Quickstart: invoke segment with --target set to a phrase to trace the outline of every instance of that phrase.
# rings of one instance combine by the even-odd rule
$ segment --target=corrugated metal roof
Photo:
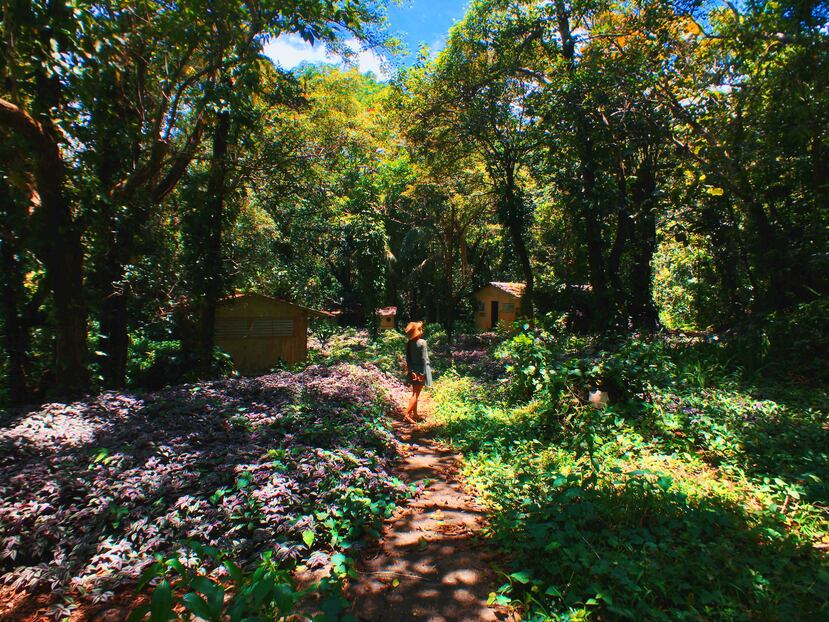
[[[299,304],[282,299],[251,292],[238,292],[221,300],[220,303],[236,300],[247,297],[254,297],[289,305],[295,307],[305,310],[311,314],[323,317],[333,317],[336,315],[331,312],[313,309]]]
[[[496,288],[516,297],[520,298],[524,295],[526,288],[526,284],[521,282],[489,282],[488,285]]]

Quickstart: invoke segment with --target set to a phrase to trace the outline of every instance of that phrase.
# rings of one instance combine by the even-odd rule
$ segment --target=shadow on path
[[[426,433],[414,426],[396,422],[396,432],[404,446],[404,455],[399,468],[400,477],[408,483],[426,484],[421,493],[408,506],[401,508],[387,523],[375,548],[366,552],[358,565],[360,576],[349,588],[349,596],[358,619],[374,622],[426,621],[431,622],[491,621],[511,619],[506,612],[488,607],[486,603],[488,595],[494,588],[495,576],[489,565],[491,558],[478,536],[483,519],[482,510],[464,490],[457,478],[458,456],[430,439]]]

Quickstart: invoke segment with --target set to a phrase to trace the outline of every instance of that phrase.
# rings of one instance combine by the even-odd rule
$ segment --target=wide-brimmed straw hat
[[[410,340],[418,338],[423,335],[423,322],[411,322],[405,327],[404,331],[406,335]]]

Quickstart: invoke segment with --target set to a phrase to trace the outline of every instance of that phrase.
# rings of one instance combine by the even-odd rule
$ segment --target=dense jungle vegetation
[[[20,402],[142,383],[151,351],[165,378],[214,374],[212,323],[218,299],[236,290],[255,290],[320,308],[341,308],[351,322],[365,321],[379,304],[397,304],[402,317],[422,317],[451,329],[470,315],[469,293],[488,280],[524,280],[533,312],[568,311],[577,330],[733,327],[745,320],[811,303],[827,294],[828,183],[827,6],[821,2],[749,2],[739,6],[685,2],[474,2],[437,56],[424,49],[420,63],[383,84],[370,75],[319,65],[283,72],[262,56],[262,43],[279,33],[296,33],[320,45],[343,46],[345,37],[394,48],[383,30],[383,7],[373,3],[271,2],[8,2],[2,4],[2,157],[3,401]]]
[[[439,52],[423,47],[415,64],[382,77],[324,63],[283,70],[262,53],[266,42],[287,33],[349,56],[356,45],[394,55],[400,44],[387,29],[384,0],[0,0],[0,408],[0,574],[5,590],[53,590],[53,615],[60,620],[86,601],[106,601],[117,587],[152,583],[152,604],[137,612],[160,620],[173,605],[206,619],[284,616],[306,597],[288,571],[333,563],[336,580],[320,588],[330,620],[345,610],[339,584],[351,575],[350,547],[415,491],[394,476],[397,445],[388,422],[399,393],[400,332],[376,333],[375,309],[397,305],[399,319],[425,320],[436,373],[431,429],[463,455],[466,476],[488,513],[487,539],[503,553],[491,602],[518,608],[526,620],[829,620],[829,4],[821,0],[707,2],[692,0],[473,0]],[[338,313],[338,322],[314,325],[309,361],[258,379],[240,379],[213,336],[218,304],[234,292],[255,292]],[[524,317],[514,326],[475,336],[472,293],[492,280],[525,282]],[[191,541],[193,566],[177,562],[176,543]],[[609,394],[607,407],[594,409],[587,395],[598,388]],[[202,562],[225,570],[221,582],[199,574]]]

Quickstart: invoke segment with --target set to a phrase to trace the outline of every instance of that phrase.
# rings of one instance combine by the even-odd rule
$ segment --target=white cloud
[[[313,63],[326,62],[344,66],[357,66],[360,72],[365,73],[371,71],[381,80],[389,79],[389,71],[384,67],[385,59],[372,50],[361,50],[357,39],[350,39],[345,42],[348,47],[357,53],[352,59],[345,59],[341,56],[327,50],[323,44],[318,43],[313,46],[302,39],[298,34],[282,35],[269,41],[264,47],[264,54],[282,68],[289,70],[294,68],[304,61]]]
[[[442,36],[435,39],[429,46],[430,50],[430,59],[434,60],[446,46],[447,40],[447,36]]]
[[[321,44],[312,46],[306,42],[298,35],[282,35],[270,40],[264,47],[264,54],[276,64],[287,70],[292,69],[304,61],[314,62],[330,62],[330,56]]]

